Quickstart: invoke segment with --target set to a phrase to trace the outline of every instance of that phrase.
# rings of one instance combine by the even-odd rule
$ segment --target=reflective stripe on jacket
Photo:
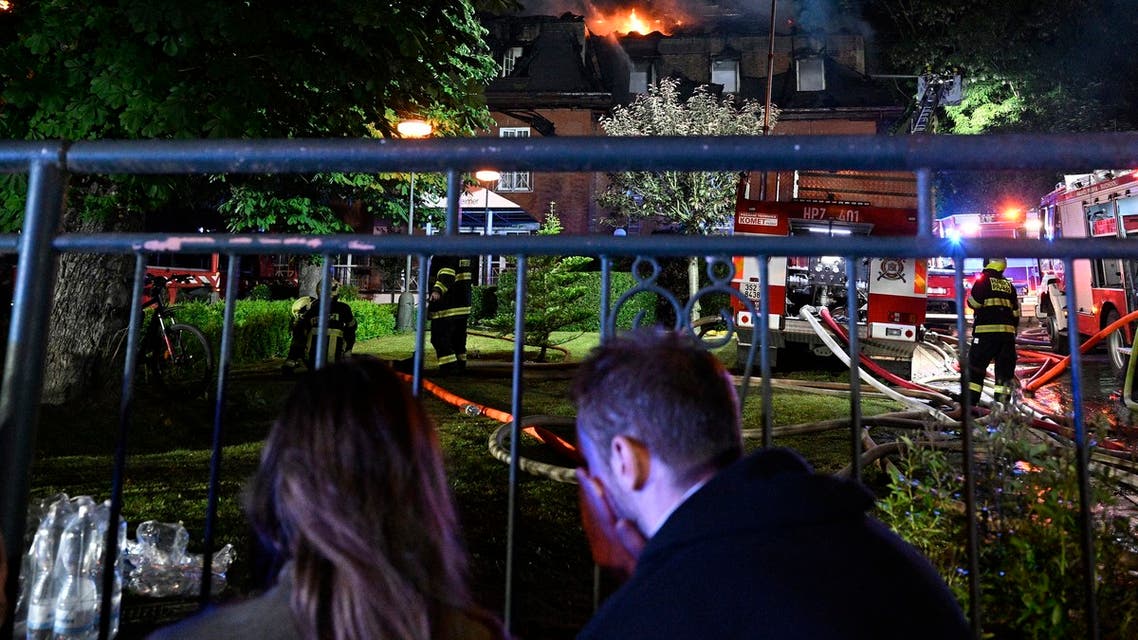
[[[1014,285],[997,271],[989,269],[985,269],[979,279],[974,283],[967,301],[968,306],[974,310],[973,334],[994,333],[1016,333],[1020,317],[1019,300]]]
[[[429,317],[431,320],[462,315],[469,315],[471,304],[472,276],[472,258],[465,256],[433,256],[430,263],[429,280],[432,293],[439,293],[440,299],[429,304]]]

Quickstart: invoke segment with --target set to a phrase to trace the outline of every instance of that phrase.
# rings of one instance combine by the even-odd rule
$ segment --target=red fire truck
[[[1061,261],[1041,260],[1045,291],[1039,302],[1039,316],[1046,326],[1054,349],[1061,352],[1068,347],[1068,328],[1072,323],[1081,337],[1089,337],[1138,307],[1138,263],[1133,260],[1113,259],[1074,260],[1074,273],[1064,275]],[[1047,238],[1121,238],[1138,237],[1138,170],[1105,171],[1069,176],[1041,200],[1040,213],[1043,219],[1043,232]],[[1110,363],[1117,373],[1125,369],[1132,331],[1130,326],[1112,333],[1106,342]],[[1072,287],[1078,307],[1072,311],[1067,303]]]
[[[923,258],[865,258],[856,270],[861,351],[894,371],[907,373],[926,313],[926,262]],[[830,309],[835,316],[845,317],[847,306],[847,278],[845,260],[842,256],[803,257],[768,256],[769,281],[769,341],[772,364],[777,362],[779,351],[795,348],[821,356],[831,355],[829,350],[799,313],[804,306]],[[787,236],[818,234],[838,239],[855,235],[911,236],[917,233],[917,211],[910,208],[894,208],[836,202],[789,201],[775,202],[746,199],[740,187],[733,228],[736,235]],[[735,286],[759,308],[760,292],[759,266],[754,256],[735,257]],[[733,302],[741,358],[748,354],[757,322],[740,302]]]
[[[934,220],[933,231],[938,237],[964,243],[970,238],[1005,238],[1038,237],[1041,224],[1035,211],[1010,208],[1000,212],[956,214]],[[928,300],[926,324],[951,329],[956,324],[955,281],[954,261],[950,258],[938,257],[929,259],[928,282]],[[1041,283],[1039,263],[1036,259],[1008,258],[1004,275],[1015,285],[1021,301],[1021,311],[1026,318],[1036,315],[1037,296]],[[966,258],[962,268],[966,298],[974,280],[979,276],[985,262],[985,258]],[[970,316],[971,310],[966,307],[964,312]]]

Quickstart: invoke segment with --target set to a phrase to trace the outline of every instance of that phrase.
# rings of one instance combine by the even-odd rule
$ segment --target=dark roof
[[[524,46],[524,54],[515,64],[514,70],[509,77],[496,79],[490,83],[486,93],[501,92],[551,93],[588,93],[605,91],[596,71],[585,66],[586,58],[583,49],[585,39],[583,20],[551,20],[539,23],[539,30],[534,39],[528,42],[515,41],[502,43],[503,51],[506,46]]]
[[[904,110],[906,99],[888,86],[871,77],[839,63],[831,57],[823,56],[825,75],[825,89],[821,91],[797,91],[797,74],[792,66],[787,72],[774,75],[772,86],[772,101],[782,110],[857,109],[876,110],[897,108]],[[753,91],[755,84],[762,85],[761,78],[753,82],[743,82],[743,92]],[[743,96],[758,99],[760,95]],[[764,92],[766,87],[758,87]]]

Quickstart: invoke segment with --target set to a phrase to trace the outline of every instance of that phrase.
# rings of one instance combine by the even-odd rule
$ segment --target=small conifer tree
[[[528,260],[524,321],[525,344],[539,349],[537,362],[545,362],[549,348],[567,341],[572,337],[555,340],[552,334],[578,325],[598,311],[581,306],[580,300],[588,293],[578,273],[579,269],[591,260],[585,256],[534,256]],[[517,280],[515,271],[505,271],[499,277],[497,293],[498,301],[498,313],[489,322],[490,326],[502,335],[513,334]],[[551,209],[538,232],[539,235],[559,235],[562,231],[559,219]]]

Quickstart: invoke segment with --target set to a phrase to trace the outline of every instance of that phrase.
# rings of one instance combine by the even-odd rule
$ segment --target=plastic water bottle
[[[97,564],[98,554],[89,553],[93,538],[99,536],[94,504],[82,503],[68,523],[60,540],[53,577],[57,585],[53,621],[52,640],[85,640],[97,638],[100,600],[95,568],[92,563]]]
[[[50,640],[53,626],[55,595],[53,573],[58,544],[65,526],[75,512],[75,505],[64,496],[50,504],[37,529],[25,562],[25,568],[28,572],[25,595],[27,601],[26,622],[28,640]]]
[[[98,594],[103,584],[103,571],[105,567],[107,529],[110,524],[110,500],[100,504],[96,509],[97,534],[90,539],[85,554],[86,561],[91,568],[91,573],[95,578]],[[111,637],[116,636],[119,628],[123,579],[124,550],[126,543],[126,521],[119,517],[117,531],[117,554],[113,569],[113,574],[109,631]],[[98,606],[101,606],[101,598],[98,598]],[[97,636],[98,621],[95,630]]]

